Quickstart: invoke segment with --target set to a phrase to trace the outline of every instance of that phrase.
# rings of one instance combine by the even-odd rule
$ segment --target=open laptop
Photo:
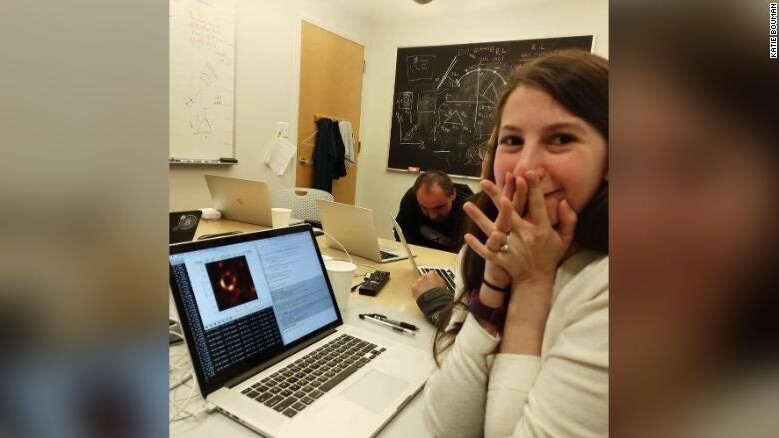
[[[453,268],[441,266],[419,266],[414,259],[414,257],[409,257],[410,262],[414,270],[419,276],[432,271],[438,273],[444,280],[451,291],[455,291],[455,275],[452,269]],[[406,240],[401,228],[394,218],[390,214],[391,220],[392,218],[394,228],[408,254],[412,254],[411,250]]]
[[[344,325],[311,228],[308,224],[170,246],[169,260],[171,292],[177,308],[184,336],[202,395],[223,413],[265,436],[280,437],[320,436],[361,437],[374,435],[421,389],[433,366],[428,353],[352,325]]]
[[[212,200],[214,208],[222,213],[222,218],[269,227],[272,227],[271,203],[268,188],[264,182],[212,175],[204,175]],[[302,219],[290,218],[290,225],[302,223]]]
[[[169,242],[170,244],[188,241],[192,240],[196,232],[197,228],[202,212],[199,210],[195,210],[191,211],[169,212]]]
[[[408,251],[380,246],[375,228],[373,213],[371,209],[319,199],[317,203],[318,212],[325,232],[331,235],[327,237],[328,245],[334,248],[341,249],[330,241],[331,236],[341,244],[352,254],[380,263],[386,263],[404,259],[408,257]]]

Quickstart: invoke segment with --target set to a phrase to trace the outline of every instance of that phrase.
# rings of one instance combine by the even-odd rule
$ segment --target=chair
[[[332,194],[322,190],[310,188],[282,188],[271,191],[271,203],[273,207],[291,208],[293,217],[313,222],[320,223],[316,202],[319,199],[323,199],[333,201],[334,199]]]

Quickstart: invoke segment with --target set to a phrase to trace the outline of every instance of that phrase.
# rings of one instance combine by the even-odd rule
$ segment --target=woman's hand
[[[543,192],[540,187],[540,177],[538,173],[529,170],[525,175],[506,179],[508,189],[509,181],[513,181],[512,187],[517,187],[513,191],[511,201],[505,196],[507,189],[502,192],[490,181],[482,181],[482,188],[491,197],[498,207],[499,213],[495,222],[490,221],[483,213],[472,205],[466,206],[466,212],[489,237],[484,244],[470,234],[466,234],[465,241],[474,251],[485,259],[487,265],[501,268],[510,279],[513,289],[517,284],[548,283],[553,282],[557,266],[572,242],[576,224],[576,214],[564,199],[557,206],[560,223],[556,231],[550,223]],[[523,193],[527,189],[527,212],[523,218],[521,213],[524,206]]]
[[[527,187],[523,179],[518,186],[515,182],[515,178],[507,172],[506,184],[502,192],[495,184],[488,180],[482,180],[480,184],[484,192],[488,195],[499,212],[498,216],[494,222],[487,219],[475,205],[469,202],[464,205],[465,212],[475,221],[478,216],[485,218],[481,223],[476,222],[487,237],[484,246],[492,251],[498,251],[505,240],[505,236],[510,232],[512,216],[509,210],[501,210],[500,205],[501,198],[514,199],[514,210],[520,215],[524,208],[527,191]],[[502,267],[485,258],[485,267],[484,278],[489,282],[500,287],[508,286],[511,279],[510,275]],[[469,238],[476,240],[472,234],[465,234],[466,243]]]
[[[527,183],[527,213],[522,217],[516,192],[511,202],[506,196],[500,196],[498,219],[493,223],[479,209],[471,208],[466,211],[482,230],[491,237],[484,245],[471,235],[466,235],[467,244],[490,264],[498,266],[504,270],[511,279],[511,294],[499,351],[511,354],[540,355],[546,323],[551,304],[555,274],[558,265],[572,242],[576,223],[576,214],[564,199],[557,205],[559,221],[558,230],[554,229],[550,223],[545,200],[539,184],[540,176],[534,172],[528,172],[522,177],[516,177],[515,186],[521,187],[523,183]],[[497,225],[510,214],[511,230],[505,234]],[[489,193],[495,193],[500,191],[491,183],[482,186]],[[503,238],[503,244],[496,249],[494,241]]]

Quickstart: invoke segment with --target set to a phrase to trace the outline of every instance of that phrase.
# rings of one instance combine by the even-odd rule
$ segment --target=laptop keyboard
[[[397,254],[395,254],[380,250],[380,255],[382,260],[391,259],[389,258],[394,258],[398,257]]]
[[[342,335],[242,391],[243,394],[291,418],[312,404],[323,395],[387,349],[346,334]]]
[[[453,291],[455,290],[455,285],[454,280],[455,276],[452,270],[447,268],[420,267],[419,266],[419,270],[423,272],[421,273],[426,273],[432,271],[438,273],[445,281],[449,289]]]

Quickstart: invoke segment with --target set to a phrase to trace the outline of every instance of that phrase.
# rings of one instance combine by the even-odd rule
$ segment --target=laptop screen
[[[310,226],[302,226],[190,243],[171,248],[170,260],[171,286],[202,391],[205,396],[233,378],[309,339],[340,324],[341,320]]]

